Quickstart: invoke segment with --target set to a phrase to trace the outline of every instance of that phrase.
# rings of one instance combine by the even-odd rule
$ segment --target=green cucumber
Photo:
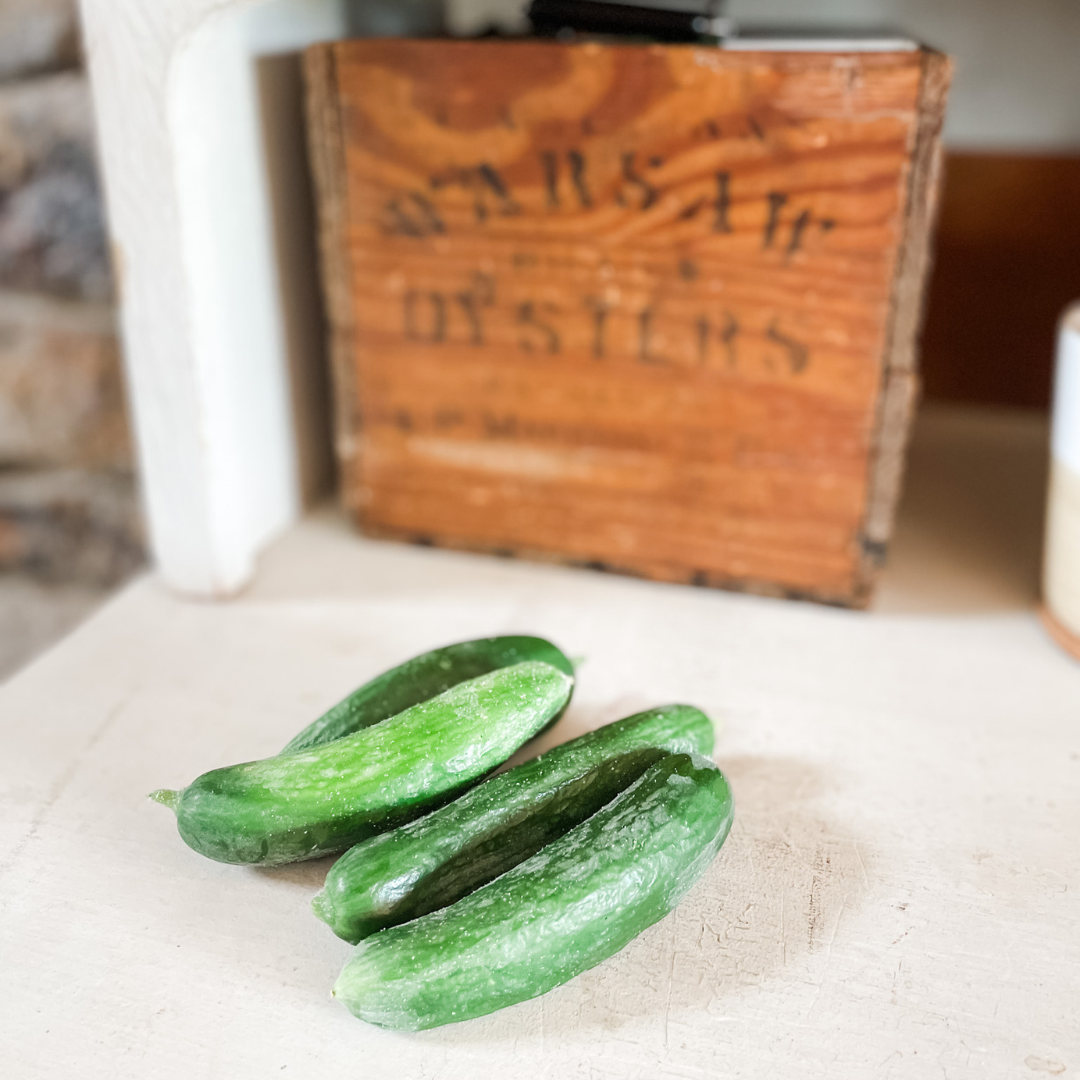
[[[466,681],[377,725],[318,747],[205,773],[181,792],[159,791],[150,796],[176,810],[180,835],[192,849],[220,862],[271,865],[312,858],[346,849],[366,838],[406,822],[451,799],[497,767],[565,708],[574,680],[550,665],[530,660]]]
[[[667,754],[626,791],[574,829],[498,878],[450,906],[372,935],[358,946],[332,991],[354,1015],[374,1025],[397,1030],[421,1030],[486,1014],[547,992],[616,953],[638,934],[667,914],[709,865],[728,834],[732,818],[732,800],[726,779],[710,761],[698,755]]]
[[[504,873],[586,819],[630,785],[666,751],[712,754],[714,738],[712,722],[698,709],[685,705],[671,705],[645,711],[584,735],[482,783],[452,803],[399,828],[365,840],[340,857],[327,876],[324,890],[311,901],[314,910],[339,936],[353,943],[385,927],[405,922],[452,903]]]
[[[552,643],[540,637],[515,635],[462,642],[419,655],[369,681],[336,705],[293,738],[284,749],[285,753],[327,743],[373,725],[446,691],[458,684],[510,665],[532,660],[546,662],[572,678],[574,670],[570,660]]]

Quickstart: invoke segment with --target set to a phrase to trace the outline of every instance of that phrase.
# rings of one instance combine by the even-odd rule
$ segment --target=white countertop
[[[13,1078],[395,1077],[400,1078],[575,1077],[1016,1077],[1080,1073],[1080,665],[1053,647],[1035,614],[1046,427],[1034,419],[935,412],[921,422],[890,570],[870,614],[356,539],[337,515],[316,515],[277,543],[245,597],[219,605],[170,597],[151,575],[138,581],[68,639],[0,690],[0,1073]],[[152,788],[181,786],[209,768],[272,753],[323,709],[375,672],[431,646],[513,630],[542,633],[585,659],[572,709],[544,746],[653,703],[689,700],[723,722],[716,755],[736,793],[736,825],[718,860],[679,908],[607,962],[545,996],[482,1019],[413,1036],[384,1032],[355,1021],[328,993],[350,950],[307,910],[329,862],[262,871],[213,864],[185,848],[167,811],[144,798]]]

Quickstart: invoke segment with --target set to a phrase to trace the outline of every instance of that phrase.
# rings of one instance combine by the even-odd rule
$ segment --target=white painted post
[[[313,42],[344,36],[350,25],[365,28],[365,6],[330,0],[81,0],[87,53],[98,118],[100,147],[121,307],[128,382],[153,553],[164,580],[177,590],[209,596],[227,595],[246,584],[261,546],[296,518],[302,507],[303,480],[290,368],[296,346],[284,324],[283,281],[278,268],[256,80],[257,58],[296,51]],[[421,20],[432,18],[428,5],[390,5]],[[317,331],[301,350],[318,351]]]

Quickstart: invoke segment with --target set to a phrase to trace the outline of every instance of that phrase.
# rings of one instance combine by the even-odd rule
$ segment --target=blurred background
[[[93,103],[82,65],[76,0],[0,0],[0,679],[9,674],[74,625],[143,564],[145,551],[125,408],[106,226],[95,169]],[[946,180],[922,351],[924,397],[929,406],[962,406],[991,421],[1005,410],[1024,410],[1033,436],[1024,442],[1031,511],[1037,519],[1044,494],[1044,419],[1050,396],[1055,323],[1064,305],[1080,296],[1080,71],[1074,48],[1080,37],[1080,5],[1073,0],[946,0],[733,0],[724,11],[742,25],[896,29],[953,54],[957,64],[946,129]],[[525,29],[521,0],[450,0],[446,23],[455,34]],[[399,4],[357,3],[354,24],[363,33],[393,33]],[[992,501],[997,463],[974,460],[967,481]],[[933,475],[933,436],[915,445],[914,469]],[[1028,558],[1037,558],[1037,538],[1032,534]]]
[[[81,64],[77,6],[73,0],[0,0],[0,677],[12,671],[80,619],[143,561],[143,547],[123,393],[105,224],[94,159],[94,120],[89,88]]]

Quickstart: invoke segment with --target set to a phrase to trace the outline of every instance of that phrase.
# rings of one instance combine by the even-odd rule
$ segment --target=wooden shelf
[[[894,555],[875,612],[861,613],[355,538],[336,513],[307,519],[269,552],[250,591],[229,605],[180,601],[151,576],[138,581],[66,641],[0,690],[4,812],[0,817],[1,964],[0,1021],[11,1076],[143,1077],[394,1076],[711,1076],[1012,1076],[1032,1069],[1055,1073],[1080,1062],[1080,916],[1078,827],[1080,666],[1052,643],[1036,616],[1041,427],[1032,418],[936,412],[919,424]],[[700,704],[721,724],[717,756],[736,792],[736,825],[719,859],[679,909],[611,960],[546,996],[484,1019],[413,1037],[362,1026],[328,996],[349,949],[308,912],[327,861],[264,872],[209,863],[184,847],[167,812],[144,797],[154,787],[182,785],[206,768],[272,753],[312,717],[373,672],[431,645],[514,628],[546,633],[585,659],[572,711],[543,741],[549,745],[650,703],[682,699]]]

